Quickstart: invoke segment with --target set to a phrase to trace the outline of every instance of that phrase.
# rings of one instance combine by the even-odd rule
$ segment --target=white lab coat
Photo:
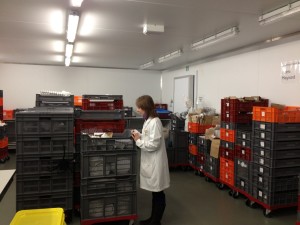
[[[140,188],[153,192],[158,192],[164,190],[170,186],[170,179],[168,162],[165,144],[163,132],[163,127],[160,120],[157,116],[156,118],[148,118],[144,123],[142,131],[141,138],[136,141],[136,145],[141,149],[140,177]]]

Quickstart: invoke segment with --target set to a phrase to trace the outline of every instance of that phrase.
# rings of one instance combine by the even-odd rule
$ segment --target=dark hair
[[[154,102],[151,96],[147,95],[144,95],[137,98],[136,102],[136,106],[141,109],[144,110],[147,115],[147,117],[153,117],[151,118],[158,117],[158,116],[156,112]]]

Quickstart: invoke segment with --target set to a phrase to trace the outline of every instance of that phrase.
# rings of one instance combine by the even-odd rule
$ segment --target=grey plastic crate
[[[280,177],[275,178],[273,177],[257,174],[253,173],[252,176],[251,181],[252,179],[252,184],[259,188],[263,189],[267,191],[274,192],[289,191],[294,190],[298,190],[298,176]]]
[[[189,143],[194,145],[198,145],[198,138],[199,134],[195,133],[189,133]]]
[[[86,110],[76,109],[75,112],[75,118],[83,120],[123,120],[124,118],[124,110],[119,109],[111,110]]]
[[[72,134],[74,125],[73,118],[73,109],[69,108],[35,108],[28,111],[24,111],[16,113],[16,135],[47,135],[52,134],[50,135],[63,134]]]
[[[81,211],[81,220],[93,219],[110,218],[114,218],[124,216],[129,216],[137,214],[137,196],[135,191],[131,193],[121,193],[109,195],[99,195],[81,196],[80,206],[81,208],[80,213]]]
[[[234,150],[235,143],[222,140],[221,139],[220,144],[221,146],[225,148],[227,148],[233,150]]]
[[[284,206],[297,204],[298,200],[298,193],[297,191],[281,192],[270,192],[263,189],[259,188],[254,185],[252,185],[252,196],[256,199],[270,206]]]
[[[74,151],[74,141],[73,136],[71,133],[70,135],[66,135],[47,137],[38,137],[34,136],[30,137],[19,135],[17,138],[16,147],[17,147],[16,151],[18,155],[34,154],[39,155],[48,154],[73,153]]]
[[[169,145],[170,147],[179,148],[188,148],[189,144],[189,133],[184,131],[173,130],[175,131],[169,131]]]
[[[250,180],[248,180],[238,176],[235,176],[235,187],[243,191],[244,191],[249,194],[252,195],[251,184]]]
[[[55,208],[57,207],[62,208],[65,210],[72,210],[73,208],[73,200],[72,191],[67,191],[69,192],[63,192],[43,194],[23,195],[17,195],[16,198],[16,211],[28,209],[50,208]]]
[[[204,171],[208,173],[210,175],[216,178],[219,178],[220,169],[219,168],[220,165],[219,158],[215,158],[211,156],[208,154],[205,155],[206,157]]]
[[[266,140],[258,138],[254,138],[253,145],[253,146],[267,149],[274,150],[284,150],[299,149],[300,151],[300,141],[278,141]]]
[[[247,140],[251,141],[252,139],[252,130],[245,130],[238,129],[236,133],[237,140],[238,139]],[[251,129],[251,127],[249,128]]]
[[[251,126],[251,124],[247,124],[233,123],[222,121],[221,122],[221,128],[230,129],[228,130],[233,130],[242,129],[247,130],[251,129],[252,124]]]
[[[45,155],[41,156],[31,155],[17,155],[16,160],[16,173],[20,175],[48,175],[55,174],[66,173],[73,169],[73,154],[65,154],[67,155],[60,154],[61,155],[57,154],[53,155]]]
[[[250,140],[239,138],[236,139],[236,144],[242,146],[242,147],[246,147],[251,148],[252,146],[252,141]]]
[[[275,151],[267,149],[256,147],[254,147],[253,150],[253,154],[261,157],[273,159],[273,160],[278,159],[283,159],[296,158],[300,158],[300,151],[299,149],[285,150]]]
[[[275,132],[300,132],[300,123],[272,123],[256,121],[253,121],[253,129],[256,130],[268,131]]]
[[[299,141],[300,139],[300,131],[298,132],[272,132],[257,130],[254,131],[254,136],[255,138],[268,140],[275,141]]]
[[[46,175],[47,176],[39,175],[17,175],[17,176],[16,183],[17,181],[16,189],[16,193],[22,195],[33,194],[52,193],[66,191],[72,191],[73,187],[73,174],[70,170],[69,172],[63,174],[59,174],[50,176]]]
[[[205,154],[209,154],[210,152],[211,144],[211,140],[209,139],[205,139],[205,136],[198,136],[198,148],[199,152],[204,152]]]
[[[129,152],[115,151],[117,152],[99,154],[98,152],[81,153],[81,178],[96,178],[107,177],[124,176],[135,175],[137,170],[136,167],[136,151]]]
[[[132,176],[128,178],[113,178],[109,179],[95,178],[91,178],[81,179],[81,196],[91,195],[112,194],[130,192],[136,191],[136,176]]]
[[[196,166],[197,160],[197,156],[190,154],[188,154],[188,163],[191,165]]]
[[[175,153],[174,148],[170,147],[168,147],[166,148],[168,160],[168,165],[171,167],[176,165],[174,165],[175,163]]]
[[[6,120],[5,123],[7,124],[6,128],[6,132],[8,139],[9,143],[15,142],[16,140],[16,134],[15,119],[11,120]]]
[[[67,96],[49,95],[44,95],[36,94],[36,107],[73,107],[74,105],[74,95]]]
[[[0,126],[0,139],[2,139],[7,136],[7,125],[3,125],[5,126]]]
[[[170,113],[171,123],[171,130],[184,130],[185,123],[185,119],[180,117],[175,116],[177,115],[171,114]]]
[[[253,155],[253,161],[254,163],[262,165],[267,167],[276,168],[294,167],[300,166],[300,158],[282,159],[278,159],[274,160],[269,158],[261,157],[262,156]]]
[[[250,161],[239,159],[235,159],[235,174],[236,176],[245,180],[249,180],[250,176],[251,169],[251,165]]]
[[[253,173],[256,174],[264,175],[266,176],[277,177],[294,176],[299,174],[300,172],[300,166],[294,167],[273,168],[272,168],[255,163],[253,163]]]
[[[136,151],[136,146],[135,142],[130,136],[130,130],[126,130],[122,133],[114,133],[112,137],[110,138],[101,138],[100,136],[96,136],[88,134],[82,132],[81,135],[80,140],[81,152],[91,152],[95,151],[100,152],[104,152],[125,151]]]

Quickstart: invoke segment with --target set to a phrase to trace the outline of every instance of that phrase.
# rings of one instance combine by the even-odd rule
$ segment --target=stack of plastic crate
[[[298,201],[297,214],[297,218],[296,225],[300,225],[300,175],[298,175]]]
[[[251,194],[251,186],[250,177],[252,162],[251,163],[252,145],[252,127],[249,127],[245,126],[242,128],[238,128],[236,131],[235,153],[235,188],[236,186],[238,192],[242,192],[245,194]]]
[[[207,129],[213,126],[211,125],[204,125],[197,123],[190,122],[188,123],[189,139],[189,163],[190,165],[193,169],[202,173],[204,171],[205,159],[205,155],[202,151],[198,151],[198,137],[204,134],[206,129]]]
[[[75,152],[74,156],[75,160],[74,179],[74,209],[79,212],[80,208],[80,173],[81,165],[80,158],[81,140],[80,142],[81,135],[81,131],[85,130],[86,132],[101,131],[106,132],[110,131],[116,133],[122,133],[125,129],[125,124],[123,106],[123,95],[82,95],[82,108],[75,108]]]
[[[198,151],[203,153],[205,156],[205,161],[204,172],[205,176],[216,182],[218,182],[219,178],[219,158],[216,158],[210,155],[211,144],[211,140],[210,139],[206,139],[205,136],[199,136],[198,139]]]
[[[235,184],[235,146],[237,130],[238,128],[249,125],[249,123],[251,127],[252,117],[252,109],[254,105],[264,106],[268,106],[268,100],[259,98],[255,100],[251,99],[245,97],[240,99],[236,98],[225,98],[221,100],[221,122],[220,137],[221,141],[220,148],[220,182],[228,186],[233,189]]]
[[[39,107],[16,113],[16,179],[16,187],[17,201],[16,206],[17,210],[43,208],[60,207],[64,209],[68,220],[72,220],[72,214],[73,166],[73,148],[74,150],[73,127],[74,122],[73,115],[73,108],[57,108]]]
[[[3,117],[5,124],[6,122],[7,127],[6,128],[6,132],[8,139],[8,150],[15,150],[16,148],[16,140],[15,123],[15,110],[5,110],[3,111],[4,119]]]
[[[184,122],[185,120],[173,114],[171,114],[171,124],[169,134],[169,139],[167,145],[167,151],[169,163],[169,167],[171,167],[184,166],[184,167],[189,165],[188,160],[189,137],[189,133],[184,131]]]
[[[9,161],[8,147],[8,142],[7,131],[7,126],[4,122],[3,124],[0,120],[0,163],[5,163],[8,159]]]
[[[38,107],[74,107],[74,95],[65,95],[58,93],[44,93],[42,94],[36,94],[36,102],[35,106]]]
[[[264,212],[268,213],[273,209],[283,208],[293,206],[298,204],[298,175],[300,171],[300,107],[286,107],[282,109],[271,107],[253,107],[253,161],[252,182],[253,186],[252,190],[252,194],[256,201],[262,205],[267,210]]]
[[[137,218],[136,209],[137,200],[136,189],[136,157],[137,155],[135,142],[131,137],[131,130],[125,130],[122,134],[114,133],[112,137],[97,136],[96,133],[81,133],[81,220],[81,224],[84,225],[96,224],[110,221],[127,220],[133,220]]]

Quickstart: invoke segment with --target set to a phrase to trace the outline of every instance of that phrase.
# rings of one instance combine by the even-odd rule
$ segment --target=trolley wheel
[[[8,156],[7,155],[6,160],[9,160],[11,158]]]
[[[0,159],[0,163],[5,163],[6,159],[5,158],[1,158],[3,159]]]
[[[218,183],[217,186],[220,190],[224,189],[224,184],[220,183]]]
[[[211,181],[209,177],[206,176],[205,179],[206,182],[210,182]]]
[[[247,199],[245,203],[248,207],[252,208],[256,208],[257,206],[256,202],[250,201],[252,200]]]
[[[228,193],[229,195],[229,196],[233,197],[234,193],[234,192],[231,188]]]
[[[198,173],[200,177],[204,177],[204,176],[203,172],[198,171]]]
[[[272,216],[272,211],[268,209],[263,209],[263,215],[268,218],[271,218]]]
[[[239,197],[239,192],[238,191],[234,191],[232,197],[236,199],[237,198]]]
[[[197,170],[195,170],[194,173],[197,177],[199,175],[199,171]]]
[[[188,169],[188,167],[186,166],[181,166],[181,170],[183,171],[187,171]]]

